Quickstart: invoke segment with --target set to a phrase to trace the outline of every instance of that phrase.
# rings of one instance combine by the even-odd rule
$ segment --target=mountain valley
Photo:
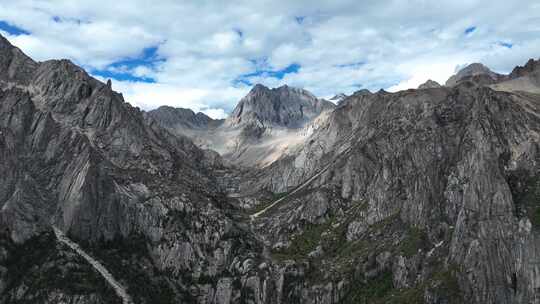
[[[327,101],[303,89],[283,86],[274,89],[256,84],[225,120],[217,120],[191,110],[165,106],[146,112],[128,104],[121,95],[68,60],[34,61],[0,35],[0,176],[0,303],[179,303],[218,304],[241,303],[264,304],[310,303],[540,303],[540,83],[540,60],[531,60],[503,76],[478,63],[466,66],[443,85],[431,80],[414,89],[395,92],[360,90],[348,96],[342,93]]]

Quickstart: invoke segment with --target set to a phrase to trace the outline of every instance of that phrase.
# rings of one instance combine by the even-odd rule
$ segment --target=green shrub
[[[399,251],[406,257],[412,257],[417,253],[419,249],[425,249],[427,242],[427,237],[424,231],[420,229],[415,227],[411,227],[407,232],[406,238],[400,243]]]

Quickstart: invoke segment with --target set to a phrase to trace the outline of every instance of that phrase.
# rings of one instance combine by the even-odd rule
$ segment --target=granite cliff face
[[[220,165],[185,137],[177,137],[154,123],[146,123],[141,112],[124,102],[121,95],[112,91],[110,87],[88,76],[82,69],[65,60],[36,63],[3,40],[0,62],[9,69],[1,71],[0,112],[0,167],[6,172],[0,176],[0,225],[1,229],[0,272],[0,303],[118,303],[119,299],[104,279],[79,256],[54,238],[53,227],[57,227],[101,262],[126,288],[135,303],[165,303],[190,302],[211,303],[244,297],[242,293],[259,294],[250,288],[258,288],[260,271],[253,263],[260,256],[254,239],[247,230],[239,225],[235,211],[218,188],[211,172]]]
[[[322,303],[539,303],[540,215],[540,96],[536,93],[538,65],[534,60],[504,76],[465,75],[451,86],[429,86],[395,93],[360,91],[345,98],[335,107],[302,90],[286,87],[272,89],[256,86],[224,123],[192,112],[164,107],[146,114],[124,102],[123,97],[67,60],[35,62],[0,37],[0,170],[0,299],[0,303],[121,303],[127,299],[135,303]],[[227,147],[216,137],[230,135],[244,157],[235,157],[235,150],[220,149],[225,161],[217,153],[200,148]],[[268,145],[284,138],[288,149],[268,152]],[[190,137],[197,131],[208,136],[206,142],[193,143]]]
[[[538,237],[536,213],[539,209],[537,194],[540,96],[528,87],[515,86],[513,80],[534,75],[536,71],[529,71],[527,75],[517,76],[503,75],[493,89],[474,78],[461,79],[455,87],[437,87],[393,93],[353,94],[319,124],[318,128],[295,153],[279,160],[248,178],[239,187],[238,195],[248,202],[254,189],[267,189],[282,196],[276,203],[264,206],[253,218],[256,231],[261,235],[275,259],[305,261],[299,267],[307,280],[313,278],[310,291],[304,290],[299,299],[316,293],[330,303],[336,294],[344,302],[368,298],[373,301],[389,302],[397,298],[405,302],[538,303],[536,267]],[[388,284],[399,291],[389,288],[381,297],[369,295],[373,284],[378,285]],[[505,91],[495,87],[504,84]]]
[[[274,171],[290,168],[289,179],[276,183],[276,175],[270,178],[267,185],[277,192],[297,191],[256,218],[257,226],[277,255],[297,255],[326,266],[318,277],[327,275],[327,282],[336,282],[345,272],[360,285],[387,272],[394,287],[404,288],[406,293],[419,293],[425,302],[441,302],[441,293],[451,289],[459,296],[476,303],[522,303],[537,300],[535,265],[538,232],[532,222],[538,205],[533,196],[537,170],[539,96],[498,93],[486,88],[459,87],[454,89],[444,89],[403,92],[386,96],[381,95],[349,101],[349,107],[338,108],[323,135],[297,157]],[[299,181],[313,175],[318,176],[297,192]],[[340,134],[337,130],[348,130],[337,123],[348,125],[351,131]],[[314,241],[306,243],[305,238],[313,238],[312,233],[318,234]],[[319,161],[323,166],[310,165]],[[344,294],[355,294],[352,289]]]

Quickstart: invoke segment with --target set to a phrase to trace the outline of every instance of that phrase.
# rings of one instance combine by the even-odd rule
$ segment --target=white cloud
[[[183,88],[171,85],[156,83],[150,83],[123,81],[116,81],[112,80],[112,86],[115,91],[122,92],[124,99],[133,105],[145,110],[149,110],[154,109],[162,105],[167,105],[177,107],[189,108],[197,112],[202,112],[213,118],[224,118],[226,115],[225,109],[230,110],[227,104],[233,104],[247,93],[247,89],[228,88],[223,90],[211,90],[188,88]],[[222,108],[210,107],[209,104],[214,104]],[[209,103],[208,100],[216,100],[221,102]],[[102,81],[106,82],[106,79],[99,77],[95,77]]]
[[[139,56],[146,47],[158,46],[157,55],[164,60],[152,67],[147,65],[123,68],[134,76],[154,79],[157,83],[143,83],[113,80],[113,86],[124,93],[126,100],[144,109],[149,109],[164,104],[206,112],[217,117],[230,110],[249,88],[238,84],[235,80],[260,68],[252,61],[267,58],[264,68],[279,70],[295,62],[301,66],[300,70],[278,79],[264,75],[252,77],[251,81],[277,86],[285,83],[306,88],[321,96],[330,96],[340,92],[349,93],[360,88],[397,90],[415,87],[429,78],[442,83],[453,73],[456,66],[480,61],[499,72],[509,72],[515,65],[525,63],[528,58],[540,56],[540,22],[537,0],[495,1],[481,0],[427,1],[423,0],[399,1],[366,1],[346,0],[324,1],[194,1],[163,0],[157,5],[144,0],[90,1],[57,0],[53,1],[21,0],[16,1],[0,1],[0,19],[29,31],[31,35],[7,36],[9,40],[36,59],[68,58],[87,68],[102,69],[119,60]],[[476,26],[472,35],[465,35],[465,29]],[[500,42],[511,43],[513,48],[502,47]]]
[[[409,64],[402,65],[397,67],[397,69],[402,71],[402,73],[406,74],[406,71],[410,71],[411,77],[395,85],[388,88],[387,91],[394,92],[404,90],[412,88],[416,88],[425,82],[430,79],[435,81],[443,85],[449,77],[449,75],[454,74],[456,68],[456,64],[452,62],[445,63],[437,63],[429,65],[420,65],[412,66]]]
[[[200,112],[202,112],[212,118],[217,119],[223,119],[227,117],[229,115],[222,109],[215,109],[210,108],[212,109],[205,109]]]

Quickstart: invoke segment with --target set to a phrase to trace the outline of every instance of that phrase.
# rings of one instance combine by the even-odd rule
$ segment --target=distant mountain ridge
[[[330,102],[316,97],[306,90],[285,85],[280,87],[271,89],[261,84],[256,84],[252,89],[245,97],[241,99],[231,114],[226,120],[225,125],[231,127],[249,124],[256,122],[264,125],[279,126],[289,128],[299,128],[325,110],[334,109],[334,105]]]
[[[164,107],[148,112],[148,116],[151,117],[174,134],[184,135],[192,138],[199,147],[218,151],[227,160],[237,164],[252,166],[264,166],[274,161],[293,148],[301,142],[301,138],[308,133],[302,129],[325,111],[330,111],[336,107],[332,102],[316,97],[309,91],[284,85],[280,87],[271,89],[261,84],[256,84],[247,95],[240,100],[231,114],[224,120],[213,120],[203,114],[196,114],[190,110]]]
[[[147,112],[147,115],[159,121],[164,126],[168,128],[179,128],[181,127],[193,129],[210,129],[218,127],[225,121],[222,119],[213,119],[201,112],[195,113],[192,109],[176,108],[168,106],[161,106],[154,110]]]

